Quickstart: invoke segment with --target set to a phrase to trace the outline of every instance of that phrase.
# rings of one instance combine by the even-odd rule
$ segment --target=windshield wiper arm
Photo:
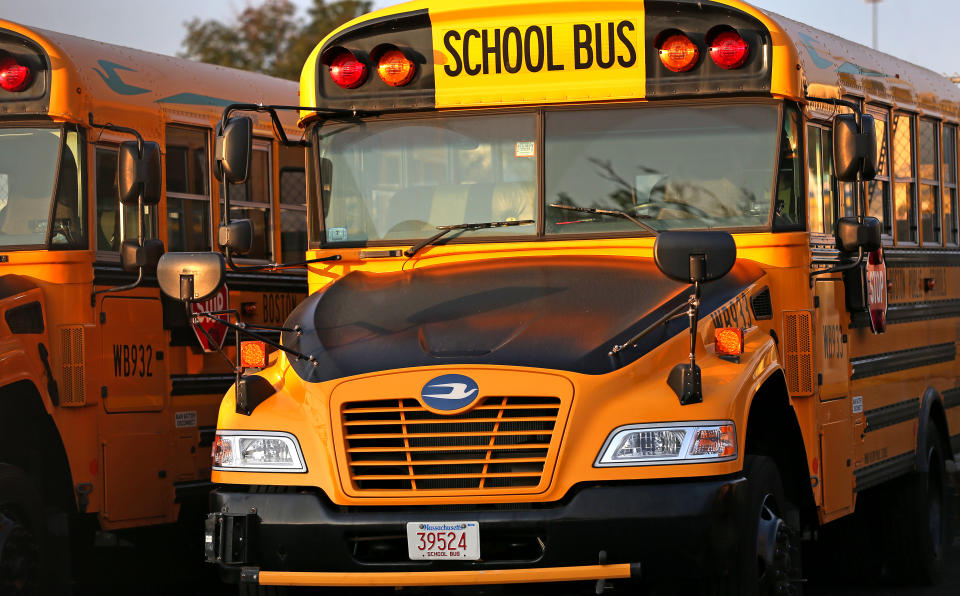
[[[659,233],[658,230],[623,211],[583,207],[558,204],[549,204],[550,207],[566,210],[593,214],[604,215],[619,217],[626,219],[638,226],[650,232],[656,236]]]
[[[432,244],[450,232],[456,230],[472,230],[533,224],[535,220],[511,220],[509,221],[502,221],[478,223],[468,223],[440,226],[435,227],[439,231],[432,236],[421,241],[404,251],[404,255],[409,258],[414,256],[418,251],[427,246]]]

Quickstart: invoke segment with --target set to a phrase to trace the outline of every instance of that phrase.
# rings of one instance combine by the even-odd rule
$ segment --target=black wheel
[[[925,585],[937,583],[942,575],[946,557],[949,552],[951,535],[948,486],[946,480],[945,456],[936,423],[930,420],[923,450],[927,470],[920,470],[896,481],[889,487],[887,512],[895,512],[890,529],[891,533],[885,542],[892,547],[887,556],[887,566],[896,580]]]
[[[36,537],[42,526],[42,516],[38,506],[39,500],[29,480],[18,468],[5,464],[0,464],[0,594],[7,596],[32,596],[41,594],[41,564],[40,545]]]
[[[799,532],[788,524],[793,508],[785,499],[782,483],[777,466],[771,458],[760,456],[746,456],[744,469],[747,480],[747,496],[742,515],[741,531],[738,539],[732,567],[729,571],[727,593],[731,595],[765,596],[770,595],[798,595],[802,594]]]

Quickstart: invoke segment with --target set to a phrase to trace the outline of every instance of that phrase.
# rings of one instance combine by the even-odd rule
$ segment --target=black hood
[[[286,326],[300,325],[303,334],[283,333],[283,344],[317,358],[318,366],[302,361],[293,364],[302,379],[315,382],[390,369],[447,364],[503,365],[546,368],[599,375],[628,364],[688,327],[686,318],[677,319],[648,335],[633,349],[624,351],[616,364],[607,356],[611,347],[628,339],[687,298],[692,286],[667,279],[648,258],[566,257],[517,258],[446,265],[391,273],[352,272],[305,300],[291,315]],[[725,278],[702,286],[701,318],[708,315],[759,278],[763,271],[751,262],[740,261]]]

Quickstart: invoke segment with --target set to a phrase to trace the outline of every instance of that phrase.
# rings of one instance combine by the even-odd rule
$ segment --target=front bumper
[[[637,577],[641,566],[645,580],[679,572],[711,574],[727,567],[726,557],[733,551],[747,480],[736,476],[701,480],[579,486],[560,502],[537,504],[458,505],[410,507],[340,507],[332,504],[323,494],[305,490],[293,492],[267,492],[270,488],[244,492],[238,487],[223,486],[211,494],[212,513],[207,520],[206,559],[218,565],[224,581],[280,585],[369,586],[495,584]],[[406,523],[410,521],[462,521],[480,522],[481,561],[410,561],[406,549]]]

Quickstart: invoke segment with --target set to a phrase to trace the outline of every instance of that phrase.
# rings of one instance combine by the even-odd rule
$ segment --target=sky
[[[194,17],[231,20],[251,0],[128,0],[124,2],[113,0],[0,0],[0,17],[29,25],[75,34],[79,36],[174,56],[179,51],[184,32],[183,23]],[[960,3],[955,0],[883,0],[879,6],[879,46],[881,50],[944,74],[960,73],[960,37],[956,32],[956,24],[960,19]],[[866,45],[872,45],[872,7],[864,0],[753,0],[755,5]],[[375,0],[374,5],[378,8],[394,4],[392,0]],[[301,7],[308,6],[309,0],[294,0]]]

